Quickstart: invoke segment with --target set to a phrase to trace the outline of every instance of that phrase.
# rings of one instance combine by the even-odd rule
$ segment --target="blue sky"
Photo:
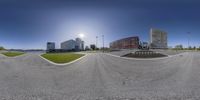
[[[102,46],[101,35],[105,35],[105,45],[108,46],[111,41],[125,37],[132,36],[139,36],[141,41],[149,41],[149,34],[150,28],[156,28],[161,29],[168,32],[168,42],[169,46],[173,46],[178,44],[182,44],[187,47],[188,37],[187,32],[190,32],[190,44],[193,46],[200,46],[200,28],[199,30],[200,22],[200,15],[199,11],[200,7],[200,0],[0,0],[0,46],[3,46],[7,48],[37,49],[39,48],[46,49],[46,41],[51,41],[56,42],[58,49],[60,42],[70,39],[73,39],[77,37],[79,32],[85,34],[84,42],[85,40],[86,45],[93,44],[95,43],[95,37],[99,35],[99,46]]]

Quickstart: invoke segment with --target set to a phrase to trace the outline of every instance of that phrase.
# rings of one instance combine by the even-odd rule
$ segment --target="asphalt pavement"
[[[22,56],[14,58],[8,58],[0,55],[0,100],[200,100],[200,53],[196,52],[187,52],[181,54],[181,55],[163,59],[153,60],[142,60],[124,59],[117,57],[110,56],[103,53],[94,53],[88,54],[85,58],[78,61],[72,64],[64,66],[59,66],[53,65],[47,62],[38,56],[38,54],[28,53]]]

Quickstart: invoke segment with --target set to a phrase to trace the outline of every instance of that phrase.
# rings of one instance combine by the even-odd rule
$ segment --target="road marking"
[[[88,54],[84,54],[85,55],[77,59],[67,63],[60,64],[51,61],[41,56],[43,54],[38,55],[40,58],[44,59],[46,61],[54,65],[58,65],[58,66],[65,66],[66,65],[72,64],[82,59],[89,55]],[[44,54],[44,53],[43,53]]]
[[[107,55],[119,58],[123,59],[134,60],[158,60],[165,59],[178,56],[182,55],[183,53],[178,54],[174,55],[168,55],[167,57],[155,58],[133,58],[123,57],[111,54],[105,53]],[[186,53],[185,51],[184,53]]]

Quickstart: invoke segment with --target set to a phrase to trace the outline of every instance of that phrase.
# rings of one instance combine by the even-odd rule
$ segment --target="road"
[[[200,53],[194,52],[190,52],[188,53],[183,53],[182,56],[176,56],[168,58],[157,60],[129,60],[111,56],[101,53],[93,53],[89,54],[83,59],[77,62],[70,65],[64,66],[57,66],[50,64],[44,60],[40,58],[37,54],[33,54],[29,53],[20,57],[12,58],[3,57],[1,54],[0,59],[0,100],[200,100]]]

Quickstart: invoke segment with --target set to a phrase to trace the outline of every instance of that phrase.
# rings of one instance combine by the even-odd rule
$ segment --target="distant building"
[[[93,51],[94,50],[96,49],[96,45],[95,44],[91,44],[90,47]]]
[[[139,45],[139,37],[137,36],[133,37],[124,38],[119,40],[117,40],[115,41],[110,43],[110,48],[113,49],[138,49]]]
[[[157,49],[163,49],[168,48],[167,39],[167,33],[163,31],[156,29],[151,29],[150,32],[150,48]]]
[[[76,40],[74,40],[72,39],[61,43],[61,49],[64,50],[72,50],[79,51],[84,50],[84,40],[83,42],[80,38],[76,38]]]
[[[47,50],[54,50],[55,48],[55,43],[53,42],[47,42]]]

